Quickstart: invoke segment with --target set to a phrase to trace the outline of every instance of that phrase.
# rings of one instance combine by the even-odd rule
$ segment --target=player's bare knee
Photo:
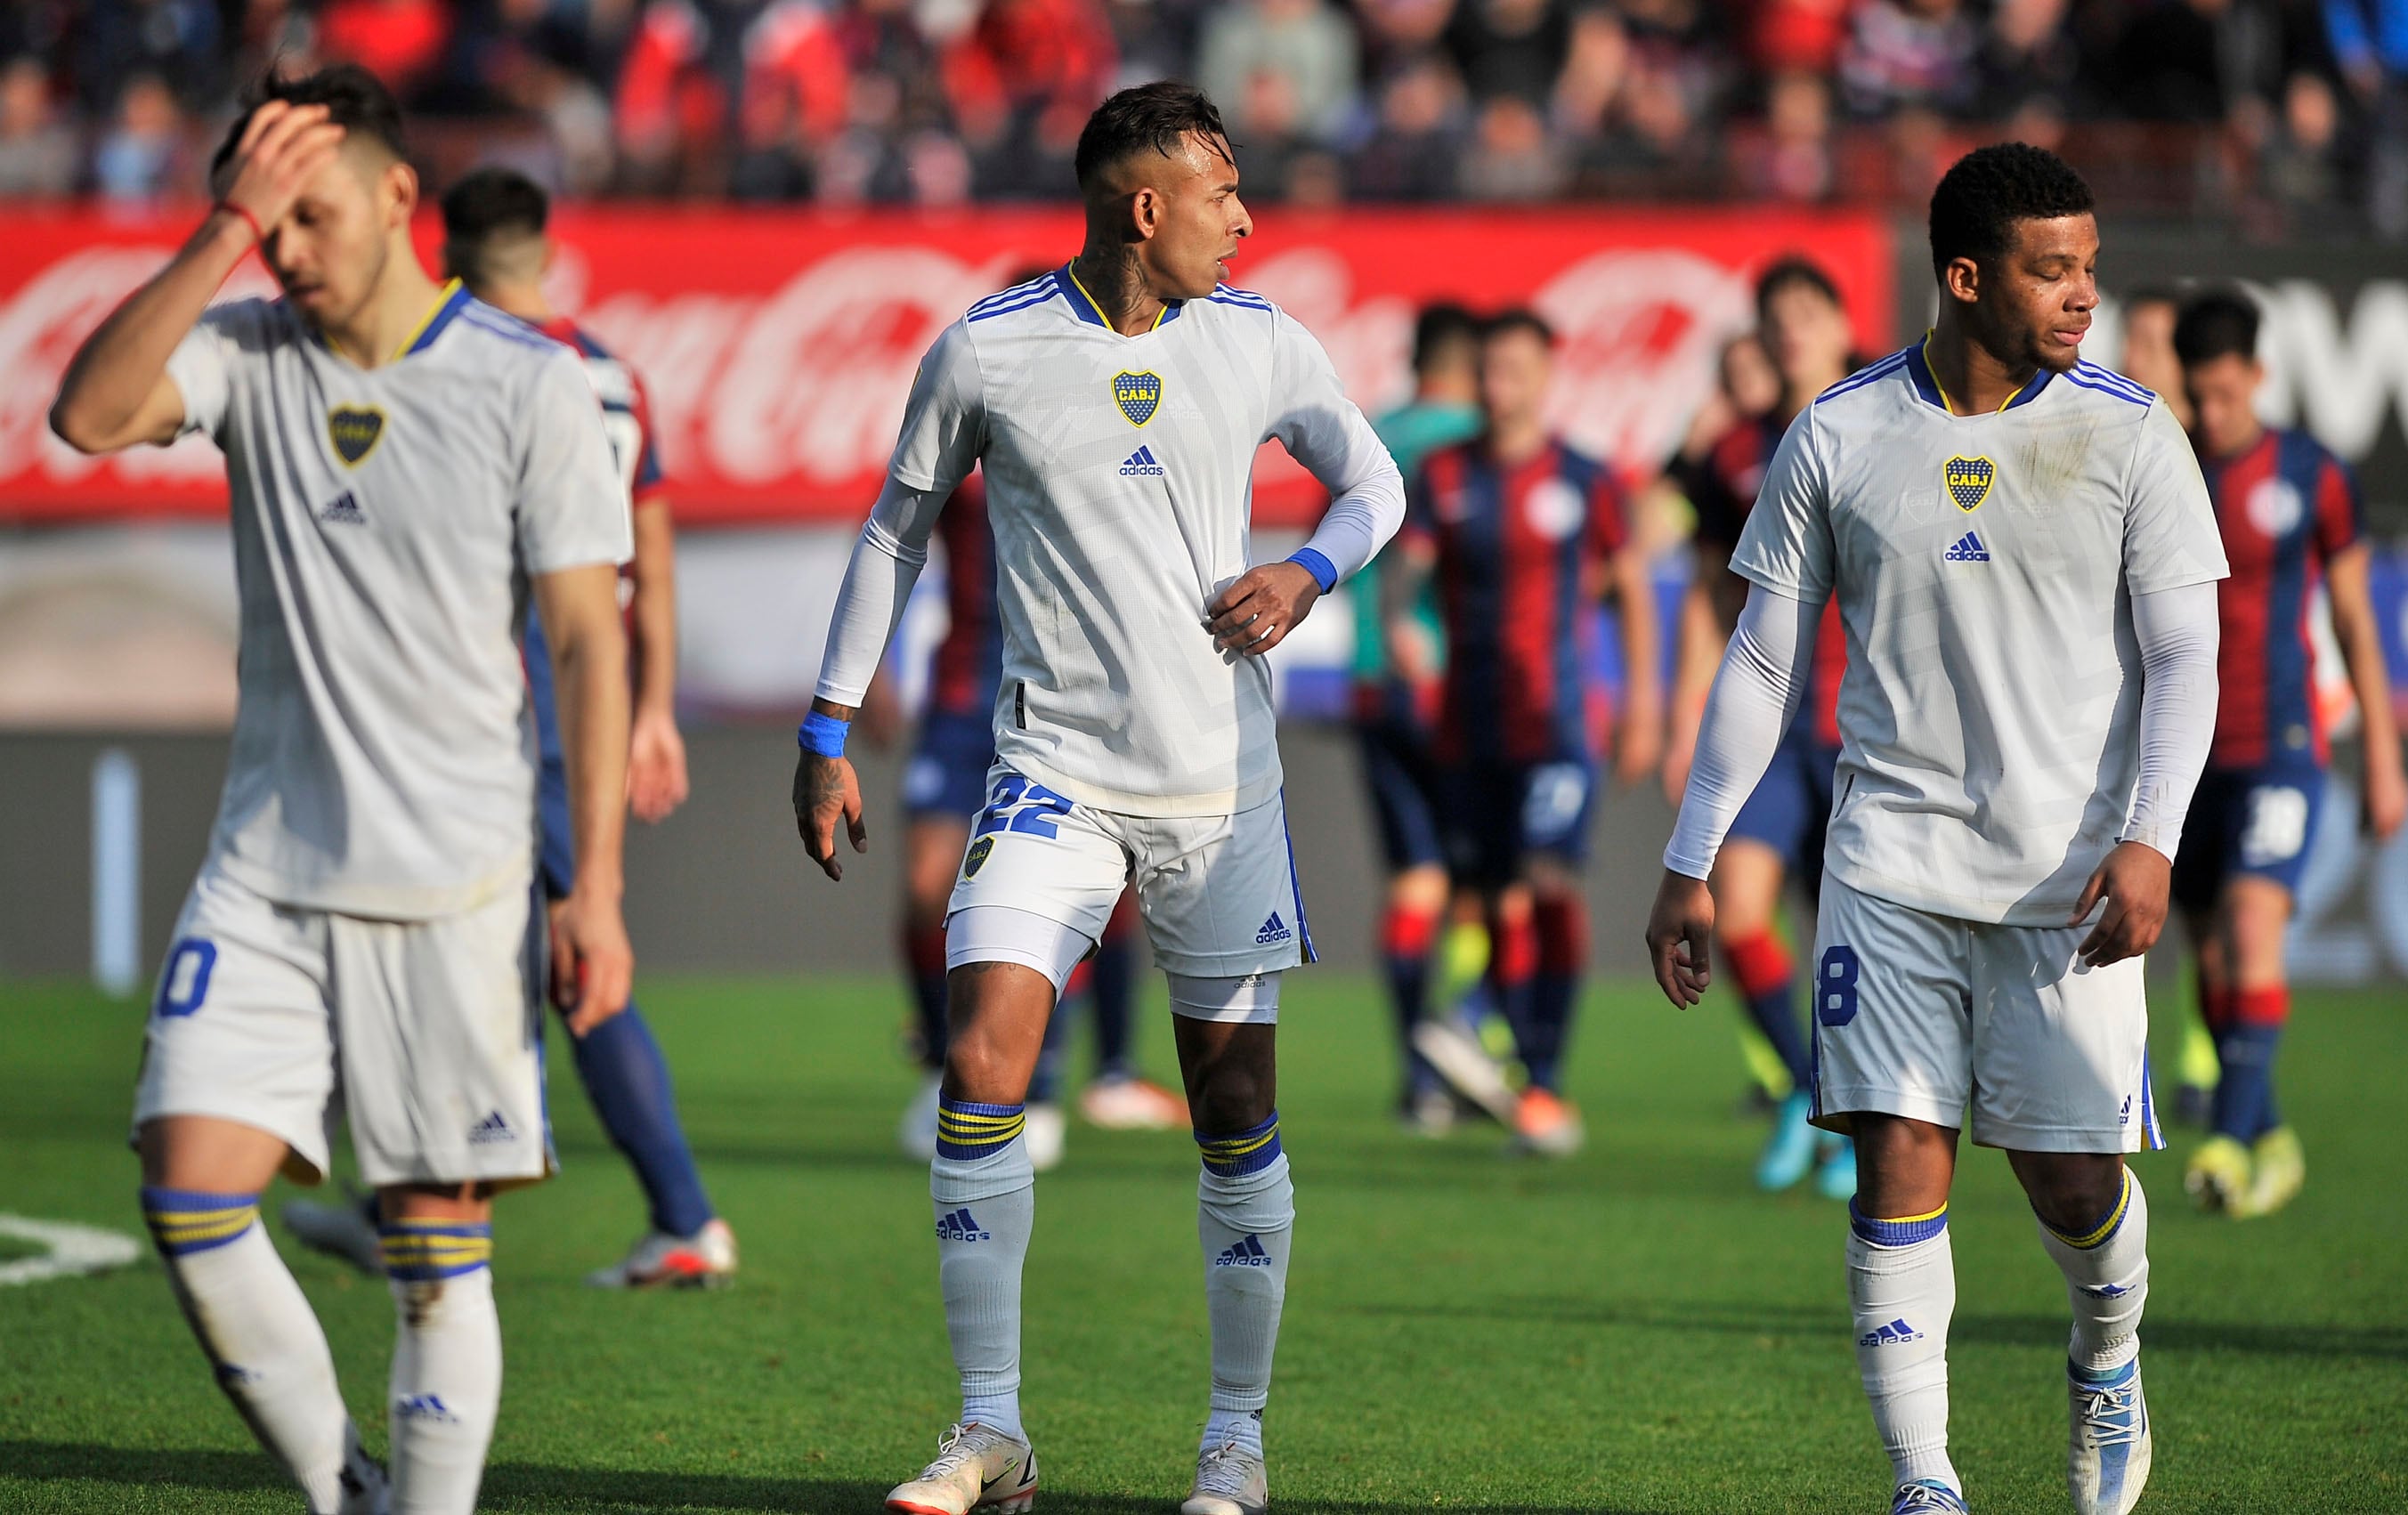
[[[2090,1230],[2120,1199],[2123,1192],[2123,1158],[2116,1154],[2011,1152],[2011,1163],[2036,1213],[2044,1222],[2061,1231],[2081,1232]]]

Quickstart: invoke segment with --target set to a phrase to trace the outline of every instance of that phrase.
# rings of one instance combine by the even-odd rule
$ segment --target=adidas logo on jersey
[[[322,522],[332,524],[362,525],[367,523],[367,519],[351,493],[346,493],[325,507],[318,515]]]
[[[1221,1252],[1211,1265],[1214,1267],[1268,1267],[1272,1264],[1257,1236],[1249,1234],[1238,1243]]]
[[[496,1109],[469,1129],[467,1139],[471,1145],[480,1145],[515,1141],[518,1136],[501,1112]]]
[[[1290,940],[1292,936],[1290,929],[1285,925],[1278,912],[1273,911],[1258,930],[1255,939],[1256,945],[1263,946]]]
[[[1863,1336],[1859,1339],[1859,1346],[1871,1347],[1903,1344],[1923,1338],[1923,1334],[1910,1326],[1901,1317]]]
[[[397,1419],[431,1421],[449,1423],[456,1422],[457,1418],[437,1394],[427,1394],[404,1397],[394,1401],[394,1411]]]
[[[936,1224],[936,1234],[939,1239],[961,1242],[976,1242],[991,1239],[991,1233],[979,1227],[970,1211],[964,1207],[939,1219]]]
[[[1118,471],[1123,477],[1164,477],[1167,471],[1157,461],[1147,447],[1141,447],[1121,465]]]
[[[1979,538],[1976,533],[1969,531],[1946,550],[1943,560],[1951,562],[1991,562],[1991,554]]]

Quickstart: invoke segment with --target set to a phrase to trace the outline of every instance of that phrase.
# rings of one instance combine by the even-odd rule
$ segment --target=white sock
[[[2088,1233],[2069,1236],[2039,1221],[2042,1244],[2067,1279],[2073,1321],[2069,1354],[2071,1365],[2092,1375],[2112,1375],[2138,1356],[2138,1329],[2146,1299],[2149,1267],[2146,1251],[2148,1214],[2144,1193],[2135,1174],[2124,1169],[2125,1189],[2116,1205]]]
[[[1262,1416],[1267,1403],[1290,1255],[1294,1218],[1294,1197],[1289,1164],[1280,1145],[1277,1112],[1251,1131],[1225,1137],[1196,1136],[1204,1153],[1198,1189],[1199,1230],[1211,1341],[1211,1393],[1202,1441],[1206,1450],[1233,1441],[1259,1457],[1262,1452]]]
[[[469,1515],[473,1509],[498,1410],[502,1376],[502,1343],[492,1287],[490,1225],[478,1223],[401,1220],[380,1227],[389,1281],[396,1308],[397,1334],[390,1379],[392,1515]]]
[[[1035,1219],[1034,1169],[1024,1139],[1025,1108],[956,1101],[947,1096],[939,1101],[939,1152],[931,1164],[930,1181],[947,1326],[963,1394],[962,1423],[979,1423],[1025,1441],[1019,1408],[1022,1275]]]
[[[1956,1295],[1945,1207],[1930,1215],[1902,1220],[1868,1218],[1852,1204],[1847,1271],[1858,1365],[1874,1422],[1899,1483],[1930,1479],[1963,1492],[1947,1453],[1949,1405],[1945,1342]]]
[[[320,1322],[257,1220],[257,1196],[143,1187],[141,1206],[179,1303],[214,1367],[219,1384],[263,1444],[304,1490],[312,1515],[333,1515],[342,1508],[347,1470],[356,1481],[361,1472],[346,1464],[358,1446],[337,1383],[334,1365]]]

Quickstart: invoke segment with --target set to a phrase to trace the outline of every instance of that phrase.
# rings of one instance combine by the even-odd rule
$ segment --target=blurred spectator
[[[1570,43],[1570,20],[1556,0],[1461,0],[1444,38],[1475,101],[1484,104],[1498,96],[1510,94],[1531,104],[1547,100]]]
[[[1112,87],[1117,60],[1110,27],[1096,0],[988,0],[967,35],[946,52],[944,75],[957,124],[971,151],[982,191],[1007,195],[1062,195],[1069,159],[1086,117]]]
[[[1980,34],[1958,0],[1869,0],[1856,7],[1840,62],[1840,76],[1849,108],[1862,116],[1886,117],[1907,107],[1952,115],[1967,113],[1978,99]]]
[[[1261,129],[1284,130],[1292,123],[1301,137],[1323,146],[1340,141],[1354,127],[1357,105],[1357,37],[1350,18],[1319,0],[1231,0],[1208,16],[1202,30],[1195,69],[1197,83],[1221,104],[1230,127],[1242,142]],[[1279,95],[1284,119],[1275,127],[1255,118],[1255,104],[1266,93]]]
[[[1769,76],[1827,75],[1834,68],[1846,31],[1849,0],[1763,0],[1756,7],[1752,37],[1754,60]]]
[[[1750,196],[1799,203],[1825,200],[1832,192],[1835,178],[1831,141],[1831,100],[1828,80],[1812,73],[1791,72],[1777,76],[1767,87],[1763,136],[1751,143],[1739,163],[1741,191]]]
[[[1455,165],[1462,135],[1463,91],[1460,79],[1444,58],[1431,53],[1403,64],[1382,88],[1373,136],[1355,155],[1352,177],[1356,198],[1423,203],[1449,198],[1455,193]]]
[[[2187,430],[2192,420],[2184,382],[2182,365],[2173,347],[2173,330],[2180,312],[2181,295],[2171,286],[2150,285],[2129,291],[2121,302],[2121,349],[2117,370],[2157,393],[2172,414]]]
[[[74,132],[57,117],[48,70],[36,57],[22,53],[0,65],[0,197],[45,198],[67,195],[76,188],[79,172],[79,146]]]
[[[1439,47],[1455,9],[1455,0],[1354,0],[1354,9],[1367,68],[1373,78],[1384,80],[1404,65],[1423,58]]]
[[[119,107],[134,75],[148,74],[162,86],[171,79],[185,103],[195,106],[211,103],[225,84],[225,42],[219,8],[211,0],[92,0],[77,10],[71,45],[79,97],[85,111],[95,117]]]
[[[146,204],[172,194],[194,194],[201,189],[188,141],[188,121],[165,81],[157,74],[137,73],[127,80],[121,93],[111,126],[95,150],[93,166],[93,186],[105,200],[130,207]]]
[[[431,79],[451,41],[452,12],[441,0],[331,0],[319,13],[319,47],[326,60],[357,62],[373,72],[407,103]]]
[[[1466,198],[1478,201],[1540,201],[1556,196],[1570,180],[1569,164],[1537,107],[1518,93],[1500,93],[1479,107],[1469,146],[1461,158],[1457,178],[1457,189]]]
[[[2266,231],[2300,230],[2334,231],[2330,211],[2343,204],[2343,185],[2338,158],[2341,109],[2332,83],[2319,73],[2302,72],[2293,75],[2286,85],[2279,121],[2260,148],[2258,181],[2275,221]]]
[[[713,178],[712,157],[725,133],[738,56],[728,23],[717,21],[689,0],[654,0],[642,12],[621,69],[615,103],[617,135],[627,185],[641,192],[657,193]]]
[[[2368,213],[2379,234],[2393,239],[2408,239],[2408,0],[2324,0],[2323,7],[2331,50],[2344,79],[2371,118],[2372,140],[2368,169]]]

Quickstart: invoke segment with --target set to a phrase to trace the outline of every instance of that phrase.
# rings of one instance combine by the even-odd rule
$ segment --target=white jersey
[[[166,370],[184,399],[184,431],[207,431],[227,455],[241,621],[238,711],[211,852],[223,873],[275,903],[370,917],[422,920],[470,908],[503,889],[522,888],[532,865],[536,772],[527,686],[517,644],[532,576],[630,556],[628,505],[592,387],[576,352],[467,296],[455,283],[400,359],[366,370],[339,355],[281,302],[246,300],[211,308],[174,351]]]
[[[1357,568],[1395,528],[1403,497],[1396,467],[1312,336],[1266,299],[1224,286],[1211,296],[1168,307],[1154,328],[1131,337],[1113,329],[1065,269],[981,302],[938,337],[916,378],[889,473],[894,485],[941,498],[982,462],[994,536],[1005,665],[994,720],[999,761],[1039,784],[1102,811],[1157,817],[1235,814],[1271,799],[1282,782],[1268,662],[1221,652],[1204,627],[1206,603],[1250,566],[1251,478],[1258,447],[1275,437],[1348,507],[1383,519],[1357,533],[1361,553],[1335,569]],[[836,650],[821,694],[857,705],[870,665],[841,669]]]
[[[2062,376],[2042,372],[1996,414],[1953,416],[1918,345],[1874,364],[1820,396],[1786,432],[1730,563],[1756,585],[1813,604],[1837,593],[1848,657],[1839,700],[1840,758],[1826,853],[1829,873],[1857,892],[1919,909],[1977,922],[2059,926],[2125,824],[2136,774],[2142,677],[2128,596],[2221,579],[2229,570],[2201,475],[2182,428],[2149,391],[2086,362]]]

